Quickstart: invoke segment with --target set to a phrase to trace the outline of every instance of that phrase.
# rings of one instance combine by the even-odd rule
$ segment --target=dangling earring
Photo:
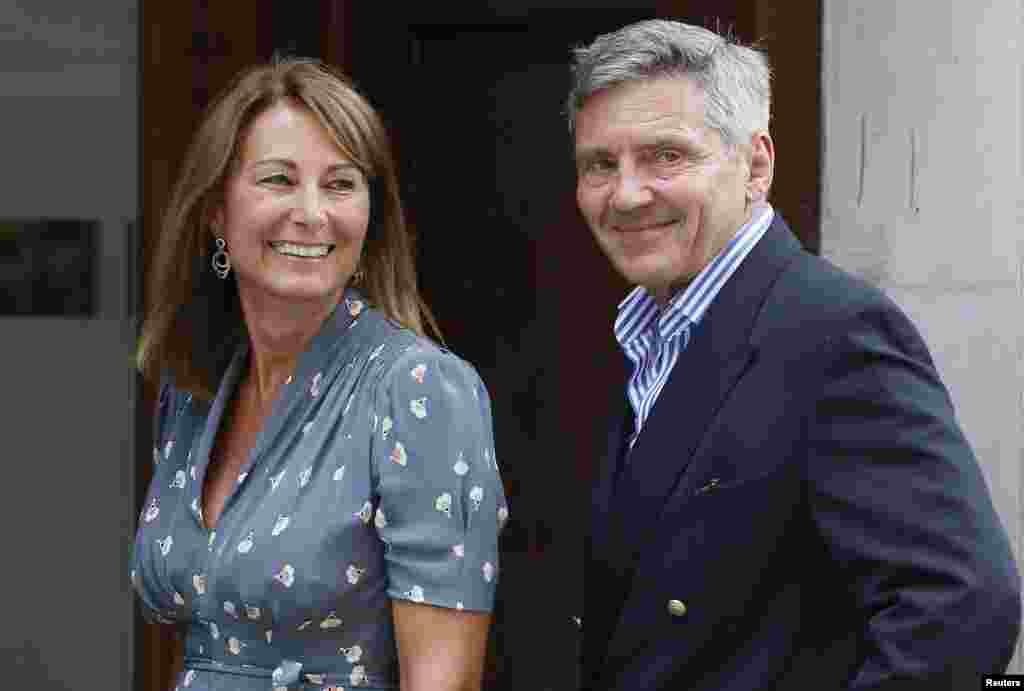
[[[358,263],[356,269],[351,277],[351,281],[353,285],[358,285],[363,281],[365,277],[365,273],[362,267],[361,263]]]
[[[214,272],[220,280],[226,279],[231,269],[231,263],[230,256],[226,249],[226,243],[224,239],[219,237],[214,240],[218,249],[212,254],[211,263]]]

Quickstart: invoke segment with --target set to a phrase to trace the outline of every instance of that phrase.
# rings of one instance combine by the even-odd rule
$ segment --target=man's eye
[[[654,157],[655,161],[661,164],[672,164],[679,163],[683,158],[682,154],[678,151],[671,149],[664,149],[656,152]]]
[[[583,164],[580,171],[585,175],[606,175],[614,171],[615,166],[613,162],[606,159],[593,159]]]

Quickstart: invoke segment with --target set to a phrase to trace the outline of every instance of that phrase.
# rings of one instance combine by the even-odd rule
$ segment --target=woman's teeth
[[[324,257],[333,249],[333,245],[299,245],[280,241],[270,243],[271,247],[279,253],[287,256],[304,257]]]

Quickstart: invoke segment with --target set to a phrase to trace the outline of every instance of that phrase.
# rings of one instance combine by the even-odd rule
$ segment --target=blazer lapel
[[[598,468],[591,492],[591,509],[590,540],[600,553],[604,553],[608,542],[608,520],[612,510],[613,491],[617,481],[620,467],[619,462],[627,427],[631,424],[630,418],[631,412],[627,399],[622,395],[618,415],[612,416],[604,458],[598,459]],[[625,392],[626,380],[621,383],[621,390]]]

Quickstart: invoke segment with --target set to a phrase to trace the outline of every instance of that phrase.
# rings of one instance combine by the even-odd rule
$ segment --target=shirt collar
[[[623,348],[656,325],[652,332],[662,340],[677,336],[690,324],[699,322],[704,313],[735,267],[743,259],[769,227],[774,217],[774,211],[770,204],[764,203],[754,207],[752,217],[726,246],[686,287],[677,291],[663,309],[643,286],[636,286],[620,304],[614,326],[614,335]]]

